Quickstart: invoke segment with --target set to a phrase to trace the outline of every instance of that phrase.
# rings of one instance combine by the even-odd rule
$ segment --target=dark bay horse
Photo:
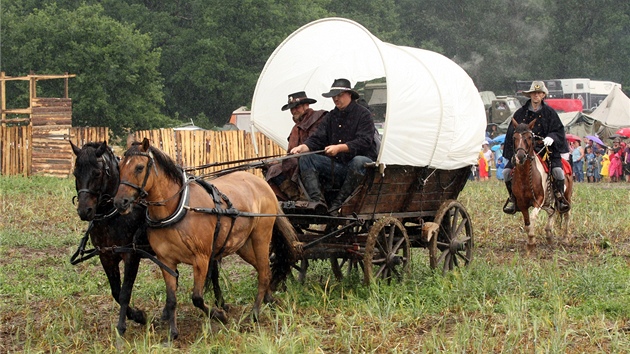
[[[274,193],[265,180],[247,172],[236,172],[214,179],[211,184],[199,179],[188,178],[180,167],[161,151],[144,139],[142,143],[134,143],[120,162],[121,183],[114,201],[117,208],[123,213],[128,212],[135,203],[142,201],[148,205],[149,241],[159,260],[172,269],[176,269],[179,263],[191,264],[193,268],[193,304],[207,315],[221,317],[218,313],[223,310],[213,308],[211,312],[204,302],[203,295],[210,262],[235,253],[253,266],[258,274],[258,290],[253,309],[253,316],[257,318],[263,301],[269,302],[273,300],[269,282],[276,283],[291,271],[291,267],[299,257],[296,249],[297,237],[291,223],[284,217],[276,217],[283,214]],[[162,269],[167,291],[167,297],[164,314],[170,325],[170,338],[175,339],[178,335],[176,320],[176,278]],[[270,250],[275,254],[274,262],[270,268]]]
[[[534,135],[532,131],[536,120],[532,121],[529,125],[523,123],[519,124],[512,118],[514,130],[513,138],[514,144],[514,153],[512,185],[512,191],[516,200],[516,204],[523,216],[526,231],[528,235],[527,252],[533,251],[536,244],[535,226],[538,215],[541,209],[547,212],[548,220],[545,229],[547,242],[552,243],[554,234],[553,227],[556,215],[560,214],[563,238],[562,243],[569,243],[569,229],[570,211],[564,214],[557,212],[555,205],[555,198],[550,180],[546,171],[534,148]],[[565,190],[564,195],[567,201],[571,202],[573,182],[570,174],[565,177]],[[533,208],[530,213],[529,208]]]
[[[118,160],[106,142],[100,143],[87,143],[80,149],[70,141],[76,160],[75,167],[73,172],[77,194],[77,212],[81,219],[90,223],[87,233],[94,248],[92,255],[98,254],[101,264],[109,282],[112,296],[120,305],[119,320],[117,326],[118,334],[123,335],[126,330],[126,317],[140,324],[146,324],[146,317],[144,312],[129,305],[133,287],[138,270],[141,257],[140,253],[134,252],[115,252],[122,247],[130,247],[134,245],[139,248],[145,248],[151,253],[146,233],[145,207],[135,205],[125,216],[118,213],[113,203],[113,197],[118,190],[119,178]],[[121,288],[121,276],[119,266],[120,261],[124,261],[124,276]],[[89,258],[85,256],[72,264]],[[80,248],[86,244],[84,240]],[[78,251],[75,256],[79,255]]]

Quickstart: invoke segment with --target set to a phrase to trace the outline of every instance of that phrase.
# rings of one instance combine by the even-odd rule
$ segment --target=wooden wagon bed
[[[365,179],[361,185],[343,205],[341,211],[342,216],[356,214],[363,219],[376,219],[386,216],[390,216],[403,219],[407,218],[428,217],[434,216],[444,201],[451,199],[456,199],[466,183],[470,172],[470,167],[465,167],[453,170],[442,170],[425,167],[399,166],[386,167],[385,173],[381,174],[377,167],[369,166]]]

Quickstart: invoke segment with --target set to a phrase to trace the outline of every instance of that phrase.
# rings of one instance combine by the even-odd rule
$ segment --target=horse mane
[[[96,153],[103,143],[101,142],[86,142],[82,147],[79,154],[76,157],[75,169],[81,168],[82,172],[84,172],[83,169],[88,167],[93,168],[98,168],[98,158],[96,155]],[[111,161],[117,168],[116,157],[108,144],[107,149],[103,155],[109,155]]]
[[[157,148],[151,145],[149,147],[147,152],[153,155],[154,162],[158,165],[160,165],[169,180],[173,181],[180,185],[182,182],[183,168],[175,163],[170,157],[163,152]],[[124,156],[128,156],[140,154],[143,152],[140,149],[142,144],[141,142],[134,142],[129,149],[125,152]]]
[[[530,129],[529,125],[526,123],[519,123],[515,128],[515,133],[523,133],[529,131]]]

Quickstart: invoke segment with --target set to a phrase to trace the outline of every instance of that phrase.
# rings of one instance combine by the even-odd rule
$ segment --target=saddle
[[[550,165],[547,160],[548,160],[547,156],[545,154],[545,157],[541,157],[540,155],[536,154],[537,157],[541,163],[546,173],[549,174],[550,170]],[[572,176],[572,168],[569,162],[563,158],[562,160],[561,158],[563,171],[565,175]]]

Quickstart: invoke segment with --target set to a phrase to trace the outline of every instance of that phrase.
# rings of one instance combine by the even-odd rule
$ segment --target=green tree
[[[540,51],[533,61],[539,64],[544,78],[556,78],[583,77],[594,79],[616,81],[626,87],[630,86],[630,74],[627,63],[630,53],[630,2],[618,0],[608,0],[596,2],[587,2],[575,0],[561,0],[559,1],[546,1],[550,25],[550,29],[547,36],[542,41]]]
[[[160,57],[160,49],[152,49],[150,36],[141,34],[130,26],[124,25],[104,15],[102,7],[83,5],[72,11],[60,9],[54,5],[48,5],[41,9],[35,9],[25,15],[19,7],[9,6],[3,7],[2,18],[2,70],[12,76],[25,75],[32,71],[38,74],[56,74],[67,72],[78,75],[70,83],[70,95],[73,100],[73,126],[109,126],[117,136],[129,130],[148,129],[174,123],[159,112],[163,104],[162,79],[157,69]]]

